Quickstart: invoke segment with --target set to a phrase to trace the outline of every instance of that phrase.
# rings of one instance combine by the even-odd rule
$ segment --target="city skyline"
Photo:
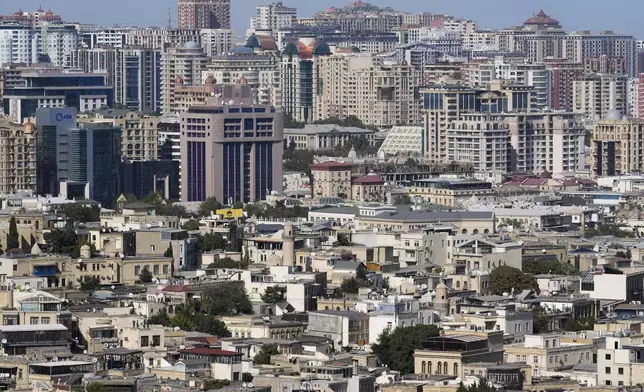
[[[495,0],[495,8],[475,0],[458,0],[455,6],[454,1],[440,0],[420,4],[415,0],[398,0],[392,7],[397,10],[411,12],[447,13],[458,18],[470,19],[477,22],[481,28],[496,29],[519,25],[528,17],[541,9],[561,21],[565,30],[612,30],[620,33],[633,35],[640,38],[644,37],[644,28],[638,19],[640,14],[644,11],[644,4],[625,0],[612,1],[610,9],[587,7],[588,3],[584,2],[585,7],[575,7],[574,12],[570,12],[570,2],[547,0],[536,2],[518,2],[511,0]],[[50,4],[41,0],[23,0],[20,5],[7,3],[0,4],[0,14],[9,14],[17,11],[17,6],[25,11],[35,10],[40,6],[60,14],[65,20],[86,23],[99,24],[107,27],[115,25],[131,25],[165,27],[167,20],[167,7],[171,8],[173,26],[177,27],[177,0],[139,0],[134,2],[123,0],[93,3],[91,8],[94,12],[88,15],[86,2],[79,0],[64,0]],[[249,18],[254,15],[254,5],[275,2],[256,0],[232,0],[231,5],[232,27],[239,32],[244,32],[249,26]],[[283,5],[297,7],[299,17],[309,16],[313,13],[331,6],[342,7],[350,2],[339,0],[326,0],[322,2],[306,2],[286,0]],[[392,6],[391,2],[387,0],[371,0],[370,3],[380,6]],[[148,6],[153,6],[145,15],[140,15]],[[571,1],[580,5],[580,0]],[[627,13],[622,11],[629,8]]]

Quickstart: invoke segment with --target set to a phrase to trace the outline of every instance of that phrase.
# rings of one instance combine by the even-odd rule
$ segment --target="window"
[[[41,324],[50,324],[50,320],[51,321],[50,317],[41,317]]]
[[[454,373],[452,374],[457,375],[458,375],[458,364],[456,363],[454,363],[453,368]]]
[[[154,265],[153,268],[153,273],[154,275],[158,275],[159,273],[159,265]]]
[[[426,361],[422,361],[422,365],[421,369],[422,369],[421,373],[424,373],[422,374],[426,373]]]
[[[149,337],[147,336],[142,336],[141,339],[141,345],[142,347],[146,347],[149,346]]]
[[[619,375],[623,375],[624,374],[624,370],[621,366],[619,369],[618,367],[618,373]]]
[[[553,363],[553,356],[549,356],[549,363]]]
[[[442,363],[439,361],[437,365],[437,374],[442,374]]]
[[[134,270],[134,274],[138,276],[139,275],[140,275],[141,268],[140,265],[135,265]]]
[[[533,356],[533,362],[534,364],[538,364],[538,356]]]
[[[161,344],[160,335],[153,335],[153,341],[152,345],[155,346],[160,346]]]
[[[611,360],[611,354],[606,354],[605,357],[606,360]]]
[[[150,250],[151,252],[155,252],[156,250],[156,246],[154,245],[150,245]]]
[[[30,323],[31,325],[35,325],[39,324],[39,317],[30,317]]]
[[[427,370],[428,370],[427,372],[428,374],[432,374],[432,363],[433,362],[429,361],[427,367],[428,365]]]
[[[611,374],[611,368],[609,367],[605,367],[605,373],[607,374]]]

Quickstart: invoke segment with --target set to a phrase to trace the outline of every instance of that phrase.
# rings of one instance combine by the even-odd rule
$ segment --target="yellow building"
[[[359,177],[351,181],[351,198],[356,201],[375,202],[385,202],[385,181],[377,175],[373,174],[368,175]]]
[[[313,187],[314,197],[339,197],[343,199],[347,199],[351,197],[351,181],[352,165],[339,162],[324,162],[311,165],[313,181]]]
[[[644,141],[644,120],[632,118],[624,120],[620,114],[611,110],[604,119],[594,122],[593,126],[591,144],[591,160],[590,165],[592,174],[596,176],[611,176],[641,171],[641,163],[644,158],[644,149],[641,145]]]

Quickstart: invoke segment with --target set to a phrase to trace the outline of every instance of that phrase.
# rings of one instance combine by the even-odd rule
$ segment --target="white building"
[[[230,52],[232,48],[236,45],[236,32],[232,29],[200,29],[201,45],[205,50],[205,52],[209,57]]]
[[[31,28],[19,25],[0,25],[0,67],[7,66],[13,64],[23,64],[30,65],[37,62],[39,53],[38,44],[39,40],[37,39],[35,31]]]
[[[268,30],[275,32],[281,29],[288,28],[295,24],[297,16],[297,9],[293,7],[285,7],[282,2],[275,2],[277,3],[265,4],[260,4],[256,6],[256,15],[251,18],[251,29],[256,30]]]
[[[44,24],[41,30],[40,41],[40,53],[48,58],[52,65],[60,67],[71,67],[71,56],[74,51],[78,49],[79,45],[79,36],[75,26],[71,25]]]
[[[462,115],[460,119],[451,123],[447,130],[447,155],[449,161],[466,162],[472,163],[475,171],[495,171],[508,172],[508,159],[511,146],[509,142],[509,127],[507,122],[492,115],[483,113],[466,114]]]
[[[195,42],[188,42],[182,46],[168,49],[163,52],[161,59],[161,89],[162,113],[169,113],[174,104],[175,92],[175,88],[182,85],[191,86],[201,85],[202,72],[208,62],[208,58],[205,54],[203,49]]]
[[[573,98],[574,112],[583,114],[592,119],[601,119],[611,110],[615,110],[622,114],[627,114],[628,77],[623,75],[601,74],[590,74],[573,82]]]

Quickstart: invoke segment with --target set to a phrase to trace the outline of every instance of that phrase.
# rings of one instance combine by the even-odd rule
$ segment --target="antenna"
[[[172,29],[172,24],[171,9],[169,6],[167,9],[167,29]]]

